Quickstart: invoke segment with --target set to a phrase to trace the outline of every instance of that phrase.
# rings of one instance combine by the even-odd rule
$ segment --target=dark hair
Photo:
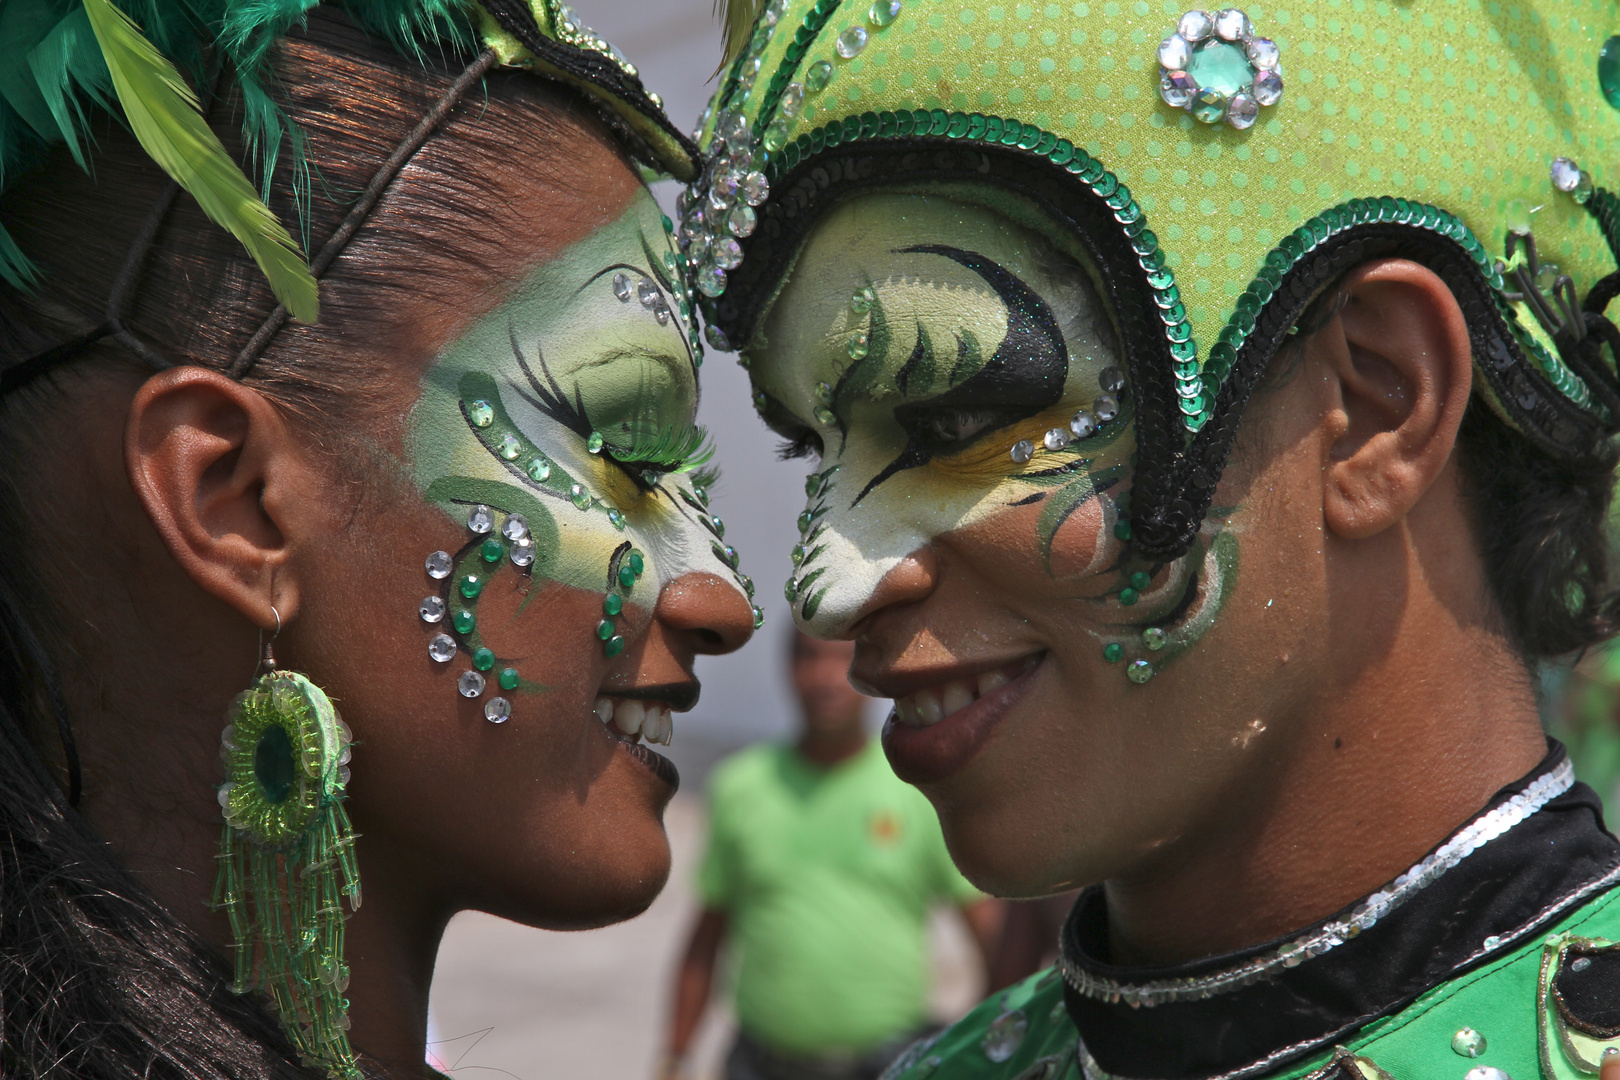
[[[1585,461],[1573,462],[1554,457],[1511,428],[1477,392],[1471,397],[1457,436],[1459,463],[1475,538],[1503,633],[1527,663],[1558,657],[1596,645],[1620,633],[1620,595],[1609,576],[1612,540],[1607,524],[1620,448],[1610,441],[1592,449]],[[1327,326],[1343,306],[1345,295],[1336,287],[1327,289],[1299,319],[1297,331],[1278,352],[1256,392],[1261,393],[1286,381],[1302,358],[1304,343]]]
[[[0,1074],[8,1078],[310,1078],[264,998],[230,993],[227,964],[135,882],[69,803],[62,766],[72,755],[67,703],[56,675],[87,620],[86,613],[60,611],[41,582],[73,568],[74,554],[48,562],[26,554],[49,549],[50,530],[31,501],[43,418],[89,370],[131,365],[131,356],[110,339],[0,401],[0,606]],[[608,144],[571,92],[517,72],[493,74],[409,163],[323,283],[320,324],[286,327],[257,363],[250,381],[322,444],[339,450],[373,404],[366,391],[379,367],[428,360],[420,336],[395,315],[407,305],[418,324],[456,310],[447,280],[496,282],[512,251],[514,194],[540,183],[568,186],[562,163],[544,151],[563,133],[589,132]],[[37,292],[0,287],[0,369],[81,334],[100,321],[116,270],[167,181],[127,133],[110,121],[99,134],[93,179],[77,169],[64,149],[9,188],[0,204],[11,232],[44,272]],[[470,56],[423,63],[388,53],[324,7],[277,50],[278,96],[308,139],[313,198],[304,211],[311,249],[321,245],[386,158],[459,75]],[[166,360],[224,370],[275,306],[269,288],[238,245],[183,195],[167,214],[122,321]],[[240,157],[239,100],[224,97],[211,108],[210,122]],[[299,219],[284,155],[270,204],[287,222]]]

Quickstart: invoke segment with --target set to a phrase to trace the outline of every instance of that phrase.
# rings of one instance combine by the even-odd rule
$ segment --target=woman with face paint
[[[786,597],[806,630],[857,641],[852,679],[896,704],[884,736],[890,762],[933,800],[957,865],[987,891],[1020,898],[1085,887],[1063,930],[1059,966],[987,1002],[952,1030],[902,1056],[890,1076],[1200,1080],[1270,1077],[1516,1080],[1620,1075],[1620,846],[1536,717],[1533,667],[1615,633],[1604,529],[1620,415],[1610,301],[1620,290],[1620,202],[1600,185],[1620,146],[1620,70],[1607,7],[1580,3],[1343,5],[1327,0],[1249,14],[1112,3],[1026,5],[773,0],[730,14],[731,61],[703,126],[704,173],[689,189],[680,227],[712,341],[739,348],[761,417],[812,463]],[[762,169],[770,195],[759,206],[738,203],[739,175]]]
[[[18,3],[0,9],[0,274],[0,533],[0,1072],[9,1077],[423,1077],[427,996],[439,934],[455,911],[474,908],[545,928],[589,928],[633,916],[652,902],[670,867],[661,815],[678,782],[673,765],[655,750],[698,696],[693,657],[738,648],[760,618],[709,499],[708,442],[694,422],[701,351],[672,238],[637,169],[692,176],[694,153],[623,58],[561,5],[347,2],[342,10],[298,4]]]

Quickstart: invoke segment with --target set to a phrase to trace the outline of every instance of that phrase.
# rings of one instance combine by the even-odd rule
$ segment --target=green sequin
[[[476,615],[471,611],[463,609],[455,612],[453,616],[453,625],[458,632],[465,635],[472,632],[476,626]]]
[[[504,547],[499,540],[491,538],[485,540],[480,547],[480,554],[484,561],[492,564],[499,562],[504,552]]]
[[[604,598],[602,607],[605,614],[609,616],[617,616],[623,609],[623,598],[615,593],[609,593]]]
[[[502,689],[509,691],[517,689],[520,682],[519,675],[515,668],[506,667],[498,674],[498,683]]]
[[[615,627],[613,623],[610,619],[603,619],[598,624],[596,628],[596,635],[601,641],[606,641],[613,637],[615,632]]]
[[[483,589],[483,580],[477,575],[470,574],[463,577],[459,583],[459,589],[463,596],[469,599],[477,597]]]
[[[1110,663],[1115,663],[1119,661],[1123,658],[1123,647],[1120,643],[1114,642],[1110,642],[1103,647],[1103,655],[1105,660]]]
[[[627,563],[635,575],[639,576],[645,571],[645,562],[643,556],[638,552],[632,551],[627,558]]]
[[[1597,68],[1599,86],[1608,104],[1620,110],[1620,34],[1607,39],[1599,53]]]
[[[610,658],[618,656],[624,651],[625,645],[625,639],[621,636],[614,636],[604,644],[604,654]]]
[[[488,671],[493,667],[496,659],[494,652],[486,647],[474,650],[472,661],[474,667],[481,672]]]

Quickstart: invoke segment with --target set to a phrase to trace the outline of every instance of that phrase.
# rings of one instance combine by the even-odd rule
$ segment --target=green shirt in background
[[[966,903],[980,895],[951,864],[931,804],[894,775],[875,739],[855,756],[826,769],[807,762],[791,745],[760,745],[738,753],[718,767],[709,785],[710,840],[697,882],[704,905],[727,911],[729,939],[740,954],[736,998],[739,1024],[749,1036],[780,1052],[803,1055],[868,1049],[924,1023],[930,972],[925,942],[927,912],[934,902]]]

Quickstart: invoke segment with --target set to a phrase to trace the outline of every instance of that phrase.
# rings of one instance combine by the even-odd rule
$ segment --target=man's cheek
[[[1090,497],[1067,515],[1057,526],[1051,537],[1048,565],[1052,576],[1059,579],[1095,575],[1107,567],[1116,556],[1116,548],[1101,497]]]

